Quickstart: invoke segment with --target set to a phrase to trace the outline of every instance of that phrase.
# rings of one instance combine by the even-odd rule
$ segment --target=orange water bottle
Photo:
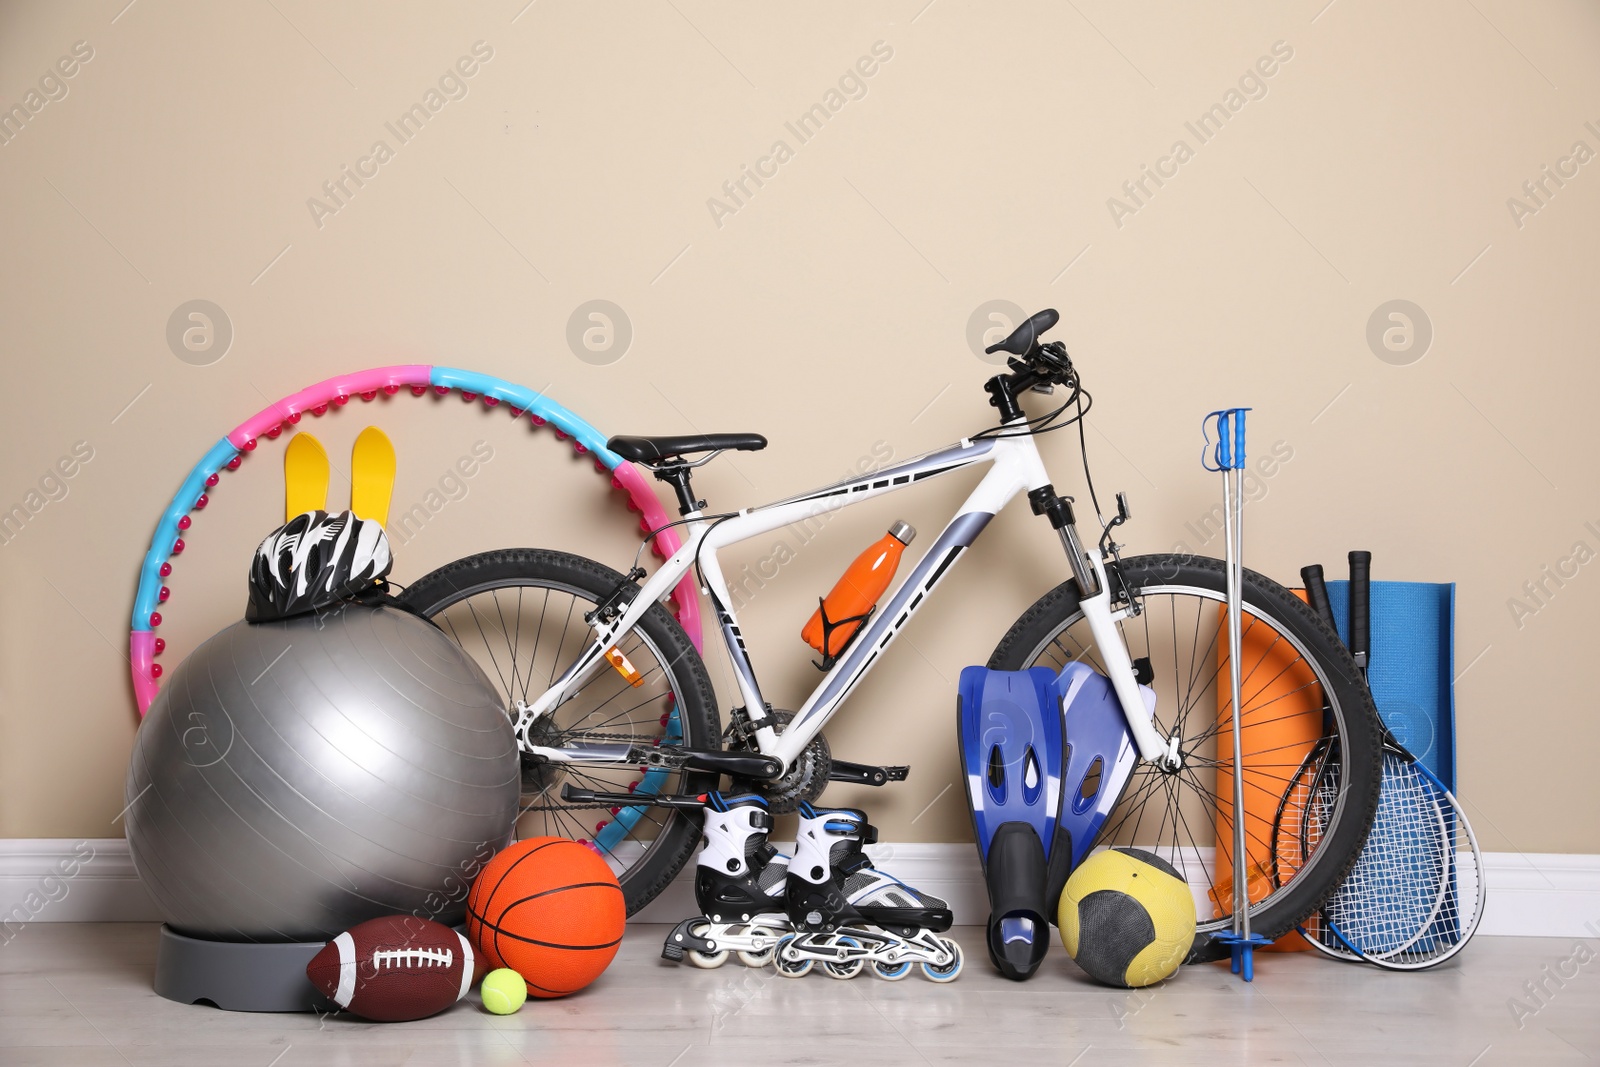
[[[801,636],[810,645],[829,659],[838,656],[893,580],[904,549],[915,537],[915,529],[903,521],[896,521],[885,535],[866,550],[849,566],[803,628]]]

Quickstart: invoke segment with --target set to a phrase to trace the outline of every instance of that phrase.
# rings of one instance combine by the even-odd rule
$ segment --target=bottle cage
[[[875,612],[876,604],[863,614],[832,621],[828,616],[824,597],[819,597],[819,613],[823,628],[822,649],[822,662],[812,661],[814,666],[825,673],[831,669],[851,646],[858,635],[865,630],[867,622]],[[847,636],[837,652],[829,653],[832,646],[831,636],[834,630],[856,623],[856,628]]]

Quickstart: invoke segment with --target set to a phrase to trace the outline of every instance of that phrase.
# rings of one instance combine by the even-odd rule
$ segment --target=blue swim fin
[[[1063,669],[1055,683],[1062,711],[1063,733],[1066,740],[1066,758],[1061,766],[1062,800],[1057,816],[1060,837],[1070,843],[1067,856],[1062,857],[1065,870],[1050,899],[1054,904],[1068,873],[1077,868],[1095,842],[1104,823],[1120,800],[1139,757],[1120,703],[1108,678],[1083,662],[1071,662]],[[1143,684],[1139,688],[1148,712],[1155,707],[1155,692]]]
[[[1064,744],[1062,708],[1056,673],[1043,666],[1013,673],[968,666],[959,677],[958,738],[974,833],[983,863],[991,907],[987,939],[990,958],[1002,975],[1020,981],[1032,976],[1046,955],[1055,908],[1073,859],[1072,841],[1060,822]]]

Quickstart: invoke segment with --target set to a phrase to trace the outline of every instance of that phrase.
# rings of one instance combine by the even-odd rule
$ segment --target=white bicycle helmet
[[[249,596],[245,617],[248,622],[262,622],[316,611],[373,590],[389,572],[393,561],[385,532],[379,522],[361,519],[348,510],[334,515],[319,510],[301,514],[267,536],[256,551],[250,571]]]

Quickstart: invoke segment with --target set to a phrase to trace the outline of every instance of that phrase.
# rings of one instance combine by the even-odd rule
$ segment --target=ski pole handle
[[[1338,630],[1335,617],[1328,596],[1322,567],[1319,563],[1301,568],[1300,574],[1306,591],[1308,604],[1316,615],[1337,635]]]
[[[1246,440],[1245,412],[1253,409],[1242,407],[1216,410],[1208,414],[1202,421],[1203,435],[1206,443],[1202,453],[1202,465],[1207,471],[1243,470],[1246,458],[1245,444]],[[1214,419],[1218,438],[1213,446],[1209,433]]]
[[[1349,552],[1350,589],[1350,650],[1358,666],[1365,676],[1370,652],[1370,573],[1371,555],[1369,551],[1357,550]]]

